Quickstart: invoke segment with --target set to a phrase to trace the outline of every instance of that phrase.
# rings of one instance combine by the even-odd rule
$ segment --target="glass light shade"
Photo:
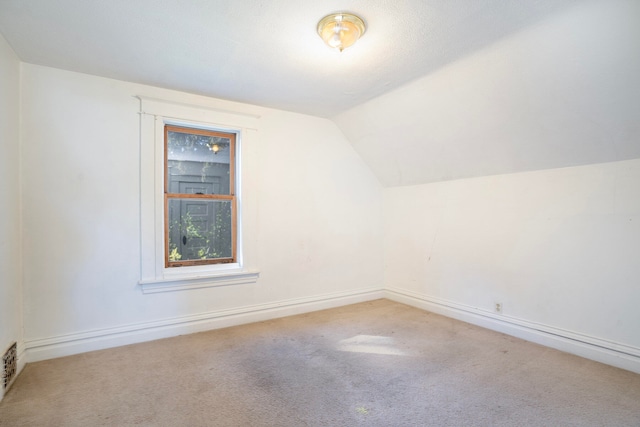
[[[335,48],[341,51],[355,43],[364,33],[366,28],[363,20],[357,16],[347,13],[336,13],[324,17],[318,24],[317,31],[320,36],[329,47]]]

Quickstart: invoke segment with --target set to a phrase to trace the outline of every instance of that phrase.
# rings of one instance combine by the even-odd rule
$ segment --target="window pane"
[[[167,160],[168,176],[167,193],[208,194],[230,195],[230,139],[218,136],[194,134],[171,131],[167,131]]]
[[[169,262],[223,258],[232,258],[232,236],[231,201],[226,201],[199,199],[168,199],[169,237]]]

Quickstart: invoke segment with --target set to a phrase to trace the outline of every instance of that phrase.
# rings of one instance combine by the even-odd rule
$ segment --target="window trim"
[[[244,234],[245,226],[254,233],[258,230],[255,218],[255,199],[250,205],[253,213],[247,219],[243,201],[243,147],[247,140],[251,141],[258,136],[260,115],[226,109],[226,104],[216,100],[193,100],[194,103],[136,95],[139,105],[139,121],[140,249],[140,276],[137,282],[143,294],[256,283],[260,275],[257,265],[257,254],[253,245],[245,247],[245,243],[254,241],[256,237],[248,238]],[[163,216],[164,166],[164,124],[236,133],[236,161],[235,182],[237,203],[236,262],[228,264],[213,264],[175,268],[164,268],[164,220]]]
[[[236,176],[237,164],[236,149],[240,130],[232,131],[172,124],[164,121],[163,142],[164,160],[163,165],[164,225],[163,231],[164,249],[164,268],[179,268],[193,266],[224,264],[235,264],[237,260],[238,222],[238,207],[236,187]],[[231,257],[221,258],[211,258],[200,260],[169,261],[169,203],[171,199],[227,200],[231,202]],[[210,136],[217,136],[230,139],[229,180],[229,194],[225,195],[205,194],[207,195],[195,194],[169,193],[168,135],[171,131],[176,132]]]

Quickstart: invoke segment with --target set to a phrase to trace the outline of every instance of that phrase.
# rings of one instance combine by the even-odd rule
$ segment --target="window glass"
[[[175,131],[167,131],[168,186],[167,191],[171,193],[204,194],[230,194],[230,155],[231,139],[225,137],[187,133]]]
[[[167,267],[235,262],[235,193],[234,189],[235,151],[235,134],[198,129],[185,128],[166,125],[165,130],[165,263]]]
[[[184,199],[178,198],[168,200],[169,226],[169,260],[176,262],[181,261],[224,258],[232,258],[232,238],[231,201],[208,200],[188,198]]]

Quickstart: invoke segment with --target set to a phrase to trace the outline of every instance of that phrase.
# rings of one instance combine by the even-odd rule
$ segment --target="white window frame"
[[[215,109],[208,106],[190,105],[181,103],[138,96],[140,103],[140,238],[141,260],[139,284],[143,293],[154,293],[240,284],[256,283],[260,272],[245,268],[244,252],[242,194],[242,147],[245,136],[256,127],[258,116]],[[164,176],[165,172],[164,159],[164,125],[170,125],[227,132],[236,134],[236,163],[235,171],[237,206],[237,246],[235,263],[201,265],[197,266],[165,267],[164,242]]]

